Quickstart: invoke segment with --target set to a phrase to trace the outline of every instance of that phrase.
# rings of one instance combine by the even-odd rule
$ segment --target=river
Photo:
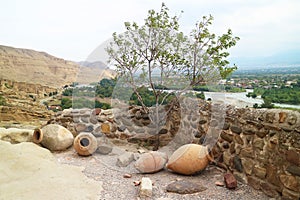
[[[249,89],[245,91],[247,92],[236,93],[232,93],[214,92],[204,92],[205,96],[206,99],[210,98],[214,101],[217,101],[224,102],[227,104],[233,105],[237,107],[244,107],[248,106],[249,107],[253,107],[253,104],[257,103],[259,105],[263,103],[263,99],[259,96],[256,98],[255,99],[250,97],[250,98],[245,95],[249,92],[253,92],[254,91]],[[295,108],[300,109],[300,105],[294,105],[284,104],[274,103],[275,106],[289,108]]]

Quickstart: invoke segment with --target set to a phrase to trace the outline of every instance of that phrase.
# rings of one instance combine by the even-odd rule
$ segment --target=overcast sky
[[[0,10],[0,45],[4,45],[43,51],[55,56],[69,60],[78,61],[86,60],[91,53],[103,42],[110,38],[113,32],[120,33],[124,31],[124,22],[126,21],[142,23],[149,9],[159,10],[162,1],[158,0],[40,0],[0,0],[1,5]],[[231,52],[232,57],[245,57],[268,56],[280,52],[300,48],[300,0],[164,0],[172,15],[179,14],[182,9],[184,12],[180,19],[181,27],[184,32],[188,33],[202,16],[212,14],[215,19],[211,29],[218,34],[224,33],[230,27],[233,31],[234,35],[239,36],[241,39]]]

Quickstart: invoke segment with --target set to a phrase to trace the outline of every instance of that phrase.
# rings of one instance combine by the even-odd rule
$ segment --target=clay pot
[[[187,175],[191,175],[202,170],[206,168],[206,167],[209,163],[210,159],[207,148],[201,145],[195,144],[186,144],[177,149],[171,156],[166,166],[167,168],[168,169],[180,174]]]
[[[154,173],[159,171],[163,169],[167,161],[167,156],[165,153],[152,151],[152,152],[142,154],[135,164],[135,168],[142,173]]]
[[[60,125],[54,124],[49,124],[40,129],[38,128],[34,130],[33,137],[33,142],[37,144],[41,144],[44,147],[52,151],[59,151],[64,150],[71,146],[73,142],[74,138],[73,134],[67,129],[64,127]]]
[[[95,136],[88,132],[82,132],[75,137],[73,145],[75,150],[79,155],[86,156],[92,155],[96,150],[98,146],[97,141],[95,137]]]

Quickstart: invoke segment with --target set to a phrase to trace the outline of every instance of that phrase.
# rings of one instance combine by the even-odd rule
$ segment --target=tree
[[[149,10],[148,15],[143,25],[139,25],[135,22],[131,23],[125,22],[126,31],[122,34],[113,33],[113,41],[106,49],[110,59],[110,63],[115,66],[119,76],[123,80],[122,87],[129,86],[140,103],[144,112],[149,114],[150,118],[156,125],[158,130],[166,115],[160,116],[159,108],[168,98],[172,94],[163,92],[163,88],[171,85],[175,88],[179,88],[182,91],[189,89],[203,80],[207,82],[216,77],[225,77],[237,68],[235,67],[228,67],[229,62],[225,59],[229,54],[226,50],[235,45],[239,37],[233,37],[231,30],[219,37],[209,32],[208,26],[212,24],[212,16],[202,18],[202,21],[196,24],[196,29],[192,30],[190,37],[184,35],[179,29],[179,16],[170,17],[166,5],[162,4],[160,11]],[[144,99],[140,92],[139,87],[143,85],[151,90],[155,101],[154,109],[149,109],[146,104],[149,99]],[[183,93],[177,92],[176,96]]]

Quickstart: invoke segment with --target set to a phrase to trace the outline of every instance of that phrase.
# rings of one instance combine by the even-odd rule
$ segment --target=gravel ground
[[[270,199],[260,191],[255,190],[248,186],[238,182],[238,187],[234,190],[230,190],[224,187],[216,186],[215,181],[223,181],[223,177],[224,171],[216,166],[210,165],[201,173],[193,176],[184,176],[172,173],[165,170],[152,174],[138,174],[131,163],[128,167],[117,167],[116,164],[118,156],[124,151],[124,148],[114,147],[113,152],[108,155],[94,154],[88,157],[84,157],[78,156],[72,148],[70,150],[54,154],[60,163],[85,167],[83,173],[87,176],[103,183],[103,190],[99,199],[103,200],[120,199],[128,200],[129,199],[140,199],[138,194],[139,192],[139,186],[135,186],[133,182],[141,180],[142,177],[149,177],[153,183],[153,197],[147,199],[168,200],[200,200],[209,200],[213,199],[218,200],[230,199],[235,200],[250,200],[254,199],[259,200],[263,200]],[[170,193],[166,191],[167,185],[177,180],[184,180],[196,182],[200,182],[203,186],[208,188],[206,191],[191,194],[183,194]],[[132,178],[124,178],[123,174],[131,174]],[[134,151],[134,148],[129,149]]]

